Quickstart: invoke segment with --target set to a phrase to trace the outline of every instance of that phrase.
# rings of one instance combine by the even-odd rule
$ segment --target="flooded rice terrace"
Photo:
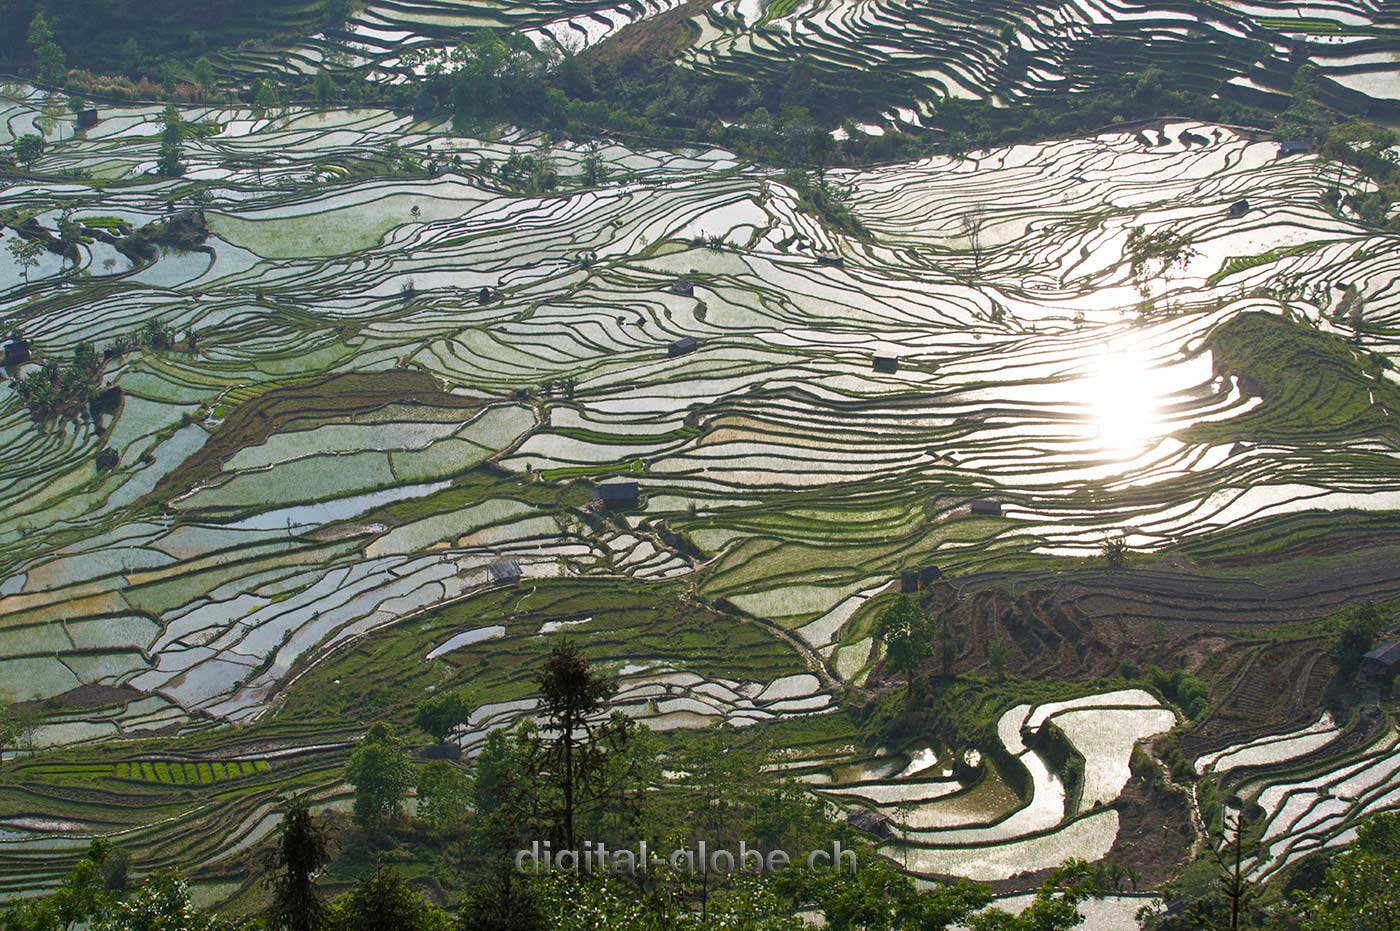
[[[869,636],[842,637],[867,600],[891,589],[909,552],[954,574],[1033,556],[1092,556],[1113,537],[1144,554],[1303,509],[1400,509],[1394,372],[1339,361],[1353,328],[1334,316],[1345,285],[1358,288],[1369,325],[1353,350],[1395,358],[1400,309],[1394,241],[1323,210],[1326,189],[1360,183],[1346,172],[1223,127],[1169,122],[1156,140],[1133,130],[828,175],[870,235],[841,236],[806,212],[778,175],[721,152],[603,147],[611,181],[530,197],[502,188],[496,167],[548,144],[519,134],[487,142],[388,111],[185,109],[184,120],[211,128],[186,143],[183,181],[149,180],[159,141],[154,107],[104,107],[99,125],[79,133],[42,92],[11,84],[0,101],[0,144],[48,121],[44,171],[80,169],[106,185],[12,183],[3,202],[52,229],[66,216],[92,230],[202,209],[209,234],[201,248],[135,262],[90,235],[73,263],[50,254],[28,268],[0,252],[0,317],[42,353],[64,358],[82,341],[101,349],[157,320],[198,347],[117,356],[104,372],[121,405],[106,417],[35,425],[8,377],[0,390],[0,676],[10,700],[51,698],[84,685],[137,689],[141,700],[46,725],[36,738],[47,745],[259,721],[312,657],[491,586],[507,560],[525,583],[581,578],[700,581],[700,591],[778,625],[830,665],[830,672],[697,669],[664,654],[622,668],[621,706],[662,729],[825,715],[842,681],[862,682],[878,658]],[[918,872],[1001,879],[1073,856],[1103,857],[1116,839],[1121,793],[1134,741],[1170,730],[1175,715],[1142,691],[1094,696],[1074,708],[1020,706],[1000,732],[1007,760],[1020,760],[1031,782],[1013,792],[996,767],[969,792],[939,747],[854,774],[837,758],[794,761],[814,790],[869,805],[892,819],[891,856]],[[544,635],[490,622],[427,629],[415,658],[429,663]],[[638,483],[638,509],[615,521],[581,521],[568,485],[577,478]],[[1092,761],[1075,798],[1021,736],[1053,725]],[[1318,844],[1328,835],[1295,808],[1333,784],[1326,779],[1271,789],[1270,839],[1302,817]],[[1170,267],[1131,267],[1133,230],[1183,235],[1190,253]],[[467,747],[534,708],[518,689],[481,707],[459,740]],[[354,159],[395,144],[425,169],[402,177],[355,178]],[[583,146],[548,147],[564,179],[579,175]],[[239,821],[229,846],[266,827],[266,808]],[[1383,769],[1363,791],[1394,791],[1394,768]],[[1259,755],[1246,745],[1214,756],[1212,766]],[[548,624],[595,628],[604,612]],[[39,847],[86,842],[50,831]],[[115,453],[115,466],[94,470],[100,450]]]

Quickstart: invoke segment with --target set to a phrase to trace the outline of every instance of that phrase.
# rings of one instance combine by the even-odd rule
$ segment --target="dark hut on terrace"
[[[1228,211],[1228,215],[1232,218],[1239,218],[1248,213],[1251,208],[1249,201],[1246,199],[1240,199],[1230,205]]]
[[[1380,683],[1390,683],[1400,672],[1400,641],[1391,641],[1375,648],[1364,655],[1360,669],[1361,675],[1372,681]]]
[[[844,267],[844,257],[840,256],[824,255],[817,255],[816,260],[818,265],[833,267]]]
[[[1311,150],[1309,143],[1302,141],[1284,141],[1279,144],[1278,153],[1278,157],[1286,157],[1295,155],[1308,154]]]
[[[104,390],[89,400],[89,411],[94,421],[102,416],[116,413],[121,405],[123,397],[122,389],[117,385]]]
[[[975,515],[992,516],[1001,516],[1002,512],[1002,506],[1001,502],[989,499],[974,499],[970,504],[970,512]]]
[[[6,343],[4,350],[4,366],[11,366],[19,365],[29,361],[31,357],[30,344],[26,339],[16,338]]]
[[[694,336],[686,336],[671,343],[668,347],[668,356],[673,358],[687,354],[694,351],[698,348],[698,342]]]
[[[694,285],[691,281],[682,278],[674,281],[669,287],[670,292],[679,295],[688,296],[692,296],[694,292]]]
[[[76,117],[76,127],[79,129],[86,129],[91,128],[97,125],[99,121],[99,117],[98,110],[94,108],[85,108],[77,112]]]
[[[899,368],[899,357],[891,354],[876,354],[873,358],[873,362],[872,366],[874,371],[889,374],[897,373]]]
[[[518,561],[514,560],[501,560],[488,565],[488,571],[494,584],[508,585],[518,583],[523,576],[523,571]]]
[[[638,508],[640,501],[640,491],[638,482],[613,482],[600,486],[598,496],[605,508],[612,510],[624,510]]]
[[[900,589],[902,593],[913,593],[927,589],[941,577],[941,570],[935,565],[923,565],[916,568],[911,568],[903,570],[900,577]]]
[[[881,838],[890,838],[894,833],[891,820],[888,816],[870,809],[862,808],[847,814],[847,823],[852,827],[864,833]]]

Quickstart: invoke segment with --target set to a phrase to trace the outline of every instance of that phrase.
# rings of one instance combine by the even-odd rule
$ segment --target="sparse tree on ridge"
[[[183,132],[183,123],[178,109],[172,102],[164,108],[161,119],[162,130],[160,147],[157,163],[157,174],[163,177],[177,177],[183,174],[184,166],[181,160]]]
[[[461,689],[442,692],[426,699],[418,705],[414,720],[415,726],[427,733],[439,744],[446,742],[457,727],[466,723],[474,709],[472,701]]]
[[[594,719],[617,690],[612,678],[600,674],[571,642],[565,640],[553,649],[539,680],[543,717],[553,736],[549,749],[563,798],[562,825],[564,849],[576,849],[575,819],[580,791],[580,773],[588,764],[586,757]]]
[[[911,695],[914,675],[923,663],[931,656],[934,631],[929,618],[917,599],[910,595],[901,595],[894,605],[884,612],[876,623],[875,636],[885,647],[886,666],[891,672],[904,675],[906,680],[906,696]]]
[[[359,747],[352,753],[346,772],[346,779],[355,787],[354,818],[362,827],[373,827],[398,814],[409,789],[413,784],[413,772],[407,753],[399,739],[394,736],[386,724],[379,722],[371,727]]]
[[[315,876],[330,860],[329,845],[324,829],[311,813],[304,800],[296,800],[290,805],[279,826],[273,847],[264,855],[263,866],[266,871],[264,883],[272,892],[273,902],[268,919],[270,931],[318,931],[327,911],[316,887]]]
[[[974,275],[980,275],[980,268],[982,257],[982,236],[987,217],[986,209],[980,205],[973,208],[960,219],[963,234],[967,237],[974,261]]]

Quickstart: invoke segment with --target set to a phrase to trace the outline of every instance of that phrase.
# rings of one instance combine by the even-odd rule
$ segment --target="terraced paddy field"
[[[145,871],[179,863],[207,881],[234,876],[292,791],[341,807],[348,750],[374,717],[404,718],[433,690],[466,683],[482,704],[454,738],[471,755],[490,728],[518,723],[536,708],[531,669],[563,632],[620,677],[619,710],[669,734],[723,720],[767,733],[790,753],[782,763],[841,811],[874,810],[891,823],[883,852],[921,877],[964,875],[1021,890],[1067,857],[1128,857],[1154,883],[1169,877],[1195,841],[1189,795],[1152,794],[1138,748],[1170,735],[1193,770],[1258,802],[1269,855],[1251,868],[1271,877],[1314,850],[1346,841],[1359,814],[1395,806],[1394,725],[1383,710],[1319,722],[1334,675],[1323,618],[1358,602],[1400,602],[1400,392],[1393,368],[1400,322],[1396,240],[1322,208],[1327,188],[1363,185],[1350,171],[1225,127],[1182,122],[863,170],[829,171],[868,233],[846,236],[806,210],[779,175],[716,150],[601,149],[615,182],[582,185],[583,145],[551,146],[565,183],[557,194],[529,197],[500,186],[497,165],[549,144],[517,134],[490,141],[454,135],[442,124],[381,111],[189,109],[186,181],[154,180],[158,112],[132,105],[49,145],[38,170],[86,169],[101,184],[10,184],[4,203],[52,230],[66,213],[83,229],[76,260],[50,255],[30,269],[0,258],[0,315],[32,348],[0,384],[0,697],[41,716],[30,746],[8,749],[0,774],[0,884],[20,892],[50,885],[98,833],[113,833]],[[896,687],[872,632],[906,569],[937,564],[942,577],[928,595],[957,634],[945,671],[979,687],[989,730],[870,746],[859,711]],[[111,352],[100,385],[121,389],[101,416],[34,422],[15,380],[89,342],[101,352],[155,322],[176,334],[166,345]],[[96,233],[169,220],[206,229],[202,244],[129,258]],[[1192,244],[1181,266],[1134,272],[1127,250],[1132,230],[1176,232]],[[1210,710],[1196,719],[1133,664],[1184,671],[1206,683]],[[0,111],[0,143],[46,116],[43,93],[12,85]],[[389,175],[365,166],[391,142],[437,168]],[[602,507],[598,486],[635,481],[636,506]],[[1127,566],[1107,569],[1099,548],[1121,537]],[[1337,315],[1349,284],[1365,313]],[[974,241],[963,221],[973,205],[985,216]]]
[[[214,56],[214,63],[231,76],[246,78],[274,71],[307,75],[322,69],[357,72],[378,81],[403,82],[449,51],[471,30],[486,27],[520,34],[545,51],[589,54],[609,44],[673,49],[685,65],[703,73],[781,82],[794,61],[802,60],[814,77],[847,87],[853,74],[863,76],[870,119],[861,130],[879,135],[892,125],[918,126],[949,100],[986,100],[1007,104],[1114,83],[1127,70],[1158,67],[1175,83],[1242,102],[1268,106],[1287,104],[1294,65],[1303,57],[1317,67],[1324,94],[1334,102],[1395,117],[1400,96],[1394,61],[1400,49],[1400,12],[1390,0],[1339,0],[1307,6],[1280,2],[1164,2],[1160,0],[1004,0],[972,6],[955,2],[913,3],[901,0],[849,3],[825,0],[650,0],[622,3],[605,0],[550,0],[530,3],[446,0],[369,2],[342,26],[295,42],[249,43]]]

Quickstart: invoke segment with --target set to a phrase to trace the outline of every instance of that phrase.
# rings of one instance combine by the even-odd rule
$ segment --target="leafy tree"
[[[268,915],[268,926],[273,931],[317,931],[325,917],[326,909],[315,884],[315,874],[330,861],[329,845],[324,828],[312,815],[305,801],[299,799],[292,802],[279,825],[274,846],[263,856],[264,883],[271,891],[273,900]]]
[[[1126,245],[1126,250],[1131,272],[1140,292],[1146,298],[1150,292],[1150,280],[1155,279],[1165,279],[1173,269],[1183,269],[1197,253],[1186,236],[1164,229],[1149,233],[1145,228],[1137,227],[1130,231]]]
[[[1333,858],[1327,868],[1322,886],[1315,894],[1302,896],[1303,931],[1400,931],[1400,813],[1390,812],[1374,816],[1360,826],[1355,843],[1347,850]]]
[[[920,667],[932,654],[933,628],[930,620],[916,598],[911,595],[901,595],[894,605],[881,615],[875,626],[874,636],[885,646],[886,665],[893,673],[905,675],[906,680],[906,694],[912,694],[913,677]]]
[[[34,50],[38,67],[38,76],[41,83],[51,85],[59,85],[65,82],[68,71],[65,52],[55,43],[49,40]]]
[[[912,879],[882,859],[862,854],[856,873],[834,872],[810,874],[803,871],[784,875],[779,881],[795,901],[810,901],[823,916],[830,931],[903,931],[909,929],[936,931],[967,922],[972,915],[991,901],[991,893],[985,887],[966,882],[937,886],[923,893],[917,890]]]
[[[554,931],[547,923],[541,899],[530,883],[518,875],[509,861],[502,861],[498,868],[488,873],[463,900],[458,923],[458,931]]]
[[[50,23],[43,9],[35,10],[28,29],[27,41],[32,49],[36,49],[45,43],[53,40],[54,35]]]
[[[1110,569],[1119,570],[1126,567],[1129,548],[1126,539],[1120,535],[1105,540],[1100,547],[1100,554]]]
[[[151,877],[130,897],[114,904],[110,910],[92,925],[92,931],[193,931],[228,931],[231,926],[212,912],[196,907],[191,898],[187,885],[177,871],[166,871]]]
[[[164,108],[161,119],[161,140],[157,164],[157,174],[163,177],[177,177],[184,173],[184,166],[181,160],[183,131],[183,123],[178,109],[172,102]]]
[[[437,828],[446,828],[461,821],[470,807],[472,788],[472,779],[457,766],[447,761],[437,760],[428,763],[417,776],[418,817]]]
[[[589,146],[580,162],[581,180],[585,187],[595,187],[607,182],[609,171],[608,166],[601,154],[600,146],[594,143]]]
[[[12,147],[15,161],[28,169],[32,168],[33,163],[43,154],[44,146],[43,137],[33,133],[25,133],[15,140]]]
[[[994,676],[1000,678],[1004,675],[1006,663],[1008,658],[1008,647],[1002,636],[998,635],[987,641],[986,650],[989,666]]]
[[[1333,636],[1329,653],[1343,678],[1349,680],[1357,674],[1363,657],[1373,646],[1375,635],[1386,626],[1386,614],[1376,605],[1370,602],[1343,610],[1335,621],[1336,631]]]
[[[34,53],[38,68],[39,79],[42,84],[61,84],[66,76],[66,56],[62,49],[55,43],[52,27],[42,9],[36,11],[31,19],[27,35],[27,42]]]
[[[553,735],[546,743],[555,778],[562,794],[562,831],[563,849],[576,850],[575,818],[582,772],[587,770],[591,761],[588,752],[596,717],[605,703],[615,694],[617,686],[612,679],[597,672],[572,643],[566,640],[554,647],[539,678],[543,717]]]
[[[205,89],[212,89],[216,86],[217,77],[214,65],[207,57],[200,57],[196,62],[193,69],[196,82],[199,86]]]
[[[412,767],[402,743],[383,722],[377,722],[371,727],[360,745],[352,754],[346,770],[346,780],[355,787],[353,814],[355,821],[363,827],[379,826],[386,818],[397,815],[413,781]]]
[[[1015,915],[996,909],[989,909],[972,917],[968,924],[972,931],[1068,931],[1079,926],[1084,919],[1078,907],[1084,900],[1103,894],[1088,864],[1081,860],[1070,860],[1057,869],[1054,874],[1041,885],[1031,903],[1020,914]]]
[[[6,248],[14,258],[20,269],[21,275],[26,284],[28,283],[30,270],[39,266],[44,247],[42,243],[36,240],[25,239],[17,236],[9,241]]]
[[[415,726],[427,733],[438,743],[445,743],[457,727],[466,724],[473,710],[473,703],[464,691],[459,689],[439,693],[419,704],[414,719]]]
[[[276,88],[270,81],[260,80],[257,84],[254,94],[253,104],[255,108],[263,110],[274,108],[280,105],[280,100]]]
[[[120,48],[118,56],[123,72],[133,78],[141,74],[145,63],[145,55],[137,39],[133,37],[127,40]]]
[[[386,867],[380,867],[333,903],[324,927],[329,931],[448,931],[453,925],[444,912],[426,901],[398,876]]]
[[[321,23],[325,27],[333,27],[344,23],[351,16],[352,8],[350,0],[325,0],[322,9]]]
[[[326,70],[322,69],[317,72],[313,84],[313,94],[318,104],[327,105],[335,101],[338,89],[334,80]]]

